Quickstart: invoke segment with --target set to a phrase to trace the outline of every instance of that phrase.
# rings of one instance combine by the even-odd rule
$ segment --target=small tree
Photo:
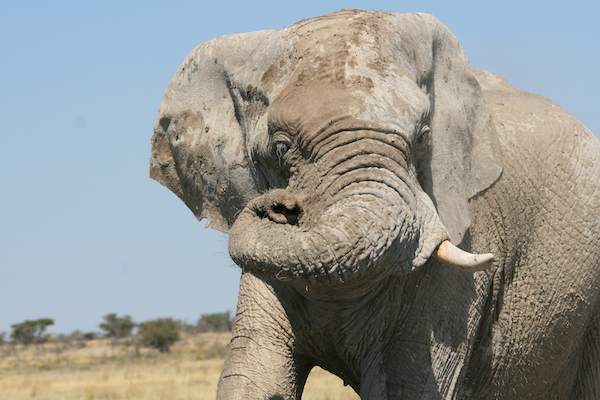
[[[180,337],[178,329],[179,328],[178,323],[171,318],[161,318],[137,324],[140,331],[141,341],[142,345],[158,349],[161,353],[169,352],[172,344],[177,341]]]
[[[99,336],[100,335],[96,332],[86,332],[82,334],[83,338],[83,339],[88,341],[97,339]]]
[[[126,315],[122,317],[118,317],[115,313],[109,313],[103,317],[104,323],[99,324],[99,328],[105,332],[104,335],[106,337],[117,338],[121,338],[125,337],[130,336],[135,325],[130,316]]]
[[[200,318],[197,323],[198,330],[201,332],[211,331],[215,332],[230,331],[232,328],[232,322],[229,311],[222,313],[202,314]]]
[[[39,343],[43,342],[44,339],[43,334],[47,326],[54,325],[54,320],[49,318],[43,318],[36,320],[27,320],[21,323],[12,325],[11,339],[15,342],[24,344]]]
[[[99,334],[95,332],[83,332],[79,330],[75,330],[69,335],[68,339],[75,340],[86,341],[93,340],[97,338],[98,338]]]

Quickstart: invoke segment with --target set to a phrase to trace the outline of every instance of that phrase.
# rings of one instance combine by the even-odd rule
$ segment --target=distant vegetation
[[[128,315],[119,316],[115,313],[110,313],[102,317],[102,321],[98,326],[101,332],[84,332],[77,330],[68,335],[64,334],[56,335],[44,332],[48,326],[54,325],[54,320],[50,318],[43,318],[35,320],[27,320],[23,322],[11,325],[10,342],[6,338],[6,332],[0,333],[0,345],[37,345],[49,342],[77,342],[81,346],[83,342],[104,338],[111,339],[113,345],[126,343],[135,347],[139,353],[139,345],[157,349],[161,352],[169,352],[172,345],[180,339],[180,333],[222,332],[232,331],[232,319],[229,311],[221,313],[202,314],[195,325],[170,318],[163,318],[137,323]]]
[[[105,337],[114,338],[122,338],[130,336],[133,330],[136,325],[130,316],[126,315],[122,317],[118,317],[116,313],[109,313],[103,317],[104,322],[97,326],[103,331]]]
[[[163,318],[137,323],[128,315],[120,316],[113,313],[105,315],[98,327],[103,332],[82,332],[77,330],[68,335],[64,334],[57,335],[46,333],[45,328],[55,323],[49,317],[12,325],[13,330],[8,341],[5,333],[0,333],[0,398],[14,400],[36,399],[49,400],[103,399],[154,400],[162,399],[169,400],[214,399],[219,375],[227,352],[232,322],[230,313],[202,314],[195,325],[168,318]],[[358,399],[357,395],[338,378],[316,367],[309,377],[303,398],[338,400]]]
[[[224,313],[202,314],[196,325],[197,331],[202,332],[218,332],[231,331],[232,327],[233,321],[230,315],[229,311]]]
[[[39,344],[44,342],[45,340],[44,332],[46,327],[54,324],[54,320],[49,318],[44,318],[36,320],[27,320],[21,323],[11,325],[12,331],[10,336],[14,343],[29,344]]]
[[[179,327],[176,321],[170,318],[160,318],[155,320],[149,321],[139,324],[141,343],[146,346],[154,348],[164,353],[166,352],[170,352],[170,346],[180,339]]]

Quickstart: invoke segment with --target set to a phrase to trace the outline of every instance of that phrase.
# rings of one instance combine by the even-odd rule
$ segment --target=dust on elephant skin
[[[445,26],[430,15],[345,10],[274,30],[224,36],[202,43],[187,57],[166,90],[155,126],[150,175],[183,199],[195,216],[229,235],[229,254],[242,270],[237,311],[229,353],[220,377],[218,399],[298,399],[312,366],[318,365],[341,377],[365,399],[598,399],[600,390],[600,143],[586,128],[556,104],[544,98],[516,90],[501,77],[471,68],[459,42]]]

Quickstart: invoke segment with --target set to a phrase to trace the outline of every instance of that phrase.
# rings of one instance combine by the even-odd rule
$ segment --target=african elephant
[[[199,219],[208,218],[207,225],[229,233],[229,255],[243,270],[230,350],[219,380],[218,399],[300,399],[308,373],[315,364],[339,376],[364,399],[600,399],[600,144],[591,132],[556,104],[544,98],[516,90],[497,75],[472,69],[460,45],[449,29],[431,15],[345,10],[275,30],[224,36],[202,43],[187,57],[169,85],[160,106],[152,143],[151,176],[179,196]]]

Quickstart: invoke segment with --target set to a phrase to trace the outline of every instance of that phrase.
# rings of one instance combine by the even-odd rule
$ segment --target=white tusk
[[[451,267],[462,271],[471,272],[482,271],[487,269],[491,266],[494,259],[494,255],[490,253],[484,254],[473,254],[462,250],[452,244],[448,240],[444,240],[432,254],[435,259]]]

